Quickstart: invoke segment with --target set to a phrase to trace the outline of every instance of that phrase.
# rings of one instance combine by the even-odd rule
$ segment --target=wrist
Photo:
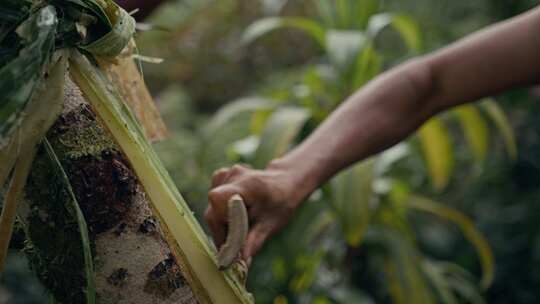
[[[266,170],[270,172],[275,172],[277,177],[281,179],[289,190],[288,191],[289,200],[292,205],[291,207],[296,208],[310,196],[319,186],[319,184],[315,174],[309,171],[307,166],[301,162],[292,162],[283,158],[275,159],[268,164]]]

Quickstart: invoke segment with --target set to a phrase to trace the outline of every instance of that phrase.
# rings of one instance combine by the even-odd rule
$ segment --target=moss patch
[[[89,105],[84,104],[72,111],[61,116],[55,124],[50,133],[51,141],[54,146],[59,148],[57,152],[61,159],[77,159],[88,156],[100,157],[101,153],[108,150],[114,149],[115,145],[106,132],[100,125],[96,123],[96,118]]]

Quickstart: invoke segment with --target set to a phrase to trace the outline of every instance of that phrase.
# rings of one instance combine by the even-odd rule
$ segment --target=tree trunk
[[[85,303],[87,286],[83,245],[69,184],[87,223],[93,261],[95,288],[98,303],[196,303],[194,296],[170,250],[157,220],[153,215],[147,197],[128,163],[109,135],[97,121],[96,117],[74,83],[68,80],[66,85],[65,108],[61,116],[49,132],[47,137],[67,176],[68,185],[60,170],[51,160],[44,148],[40,149],[27,184],[25,202],[20,214],[29,241],[25,249],[32,266],[44,284],[51,292],[57,303]]]

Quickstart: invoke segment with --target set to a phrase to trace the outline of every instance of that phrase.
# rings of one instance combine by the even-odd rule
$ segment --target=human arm
[[[265,170],[254,170],[238,166],[217,171],[213,178],[213,189],[209,194],[210,205],[205,215],[218,246],[223,242],[226,229],[226,202],[230,196],[237,193],[243,196],[248,207],[251,226],[243,253],[245,259],[256,253],[267,238],[286,225],[300,203],[316,189],[341,170],[354,163],[381,151],[406,138],[424,122],[434,115],[451,107],[517,87],[535,83],[540,77],[540,8],[529,12],[481,31],[432,54],[412,60],[379,76],[344,102],[328,119],[303,142],[284,156],[271,162]]]

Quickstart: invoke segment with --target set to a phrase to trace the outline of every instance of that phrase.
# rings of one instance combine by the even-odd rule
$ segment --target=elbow
[[[435,70],[429,56],[423,56],[409,61],[404,68],[404,78],[413,92],[414,98],[417,102],[417,106],[421,109],[423,109],[426,114],[432,115],[444,110],[444,106],[439,102],[440,90],[437,79],[436,68]]]

